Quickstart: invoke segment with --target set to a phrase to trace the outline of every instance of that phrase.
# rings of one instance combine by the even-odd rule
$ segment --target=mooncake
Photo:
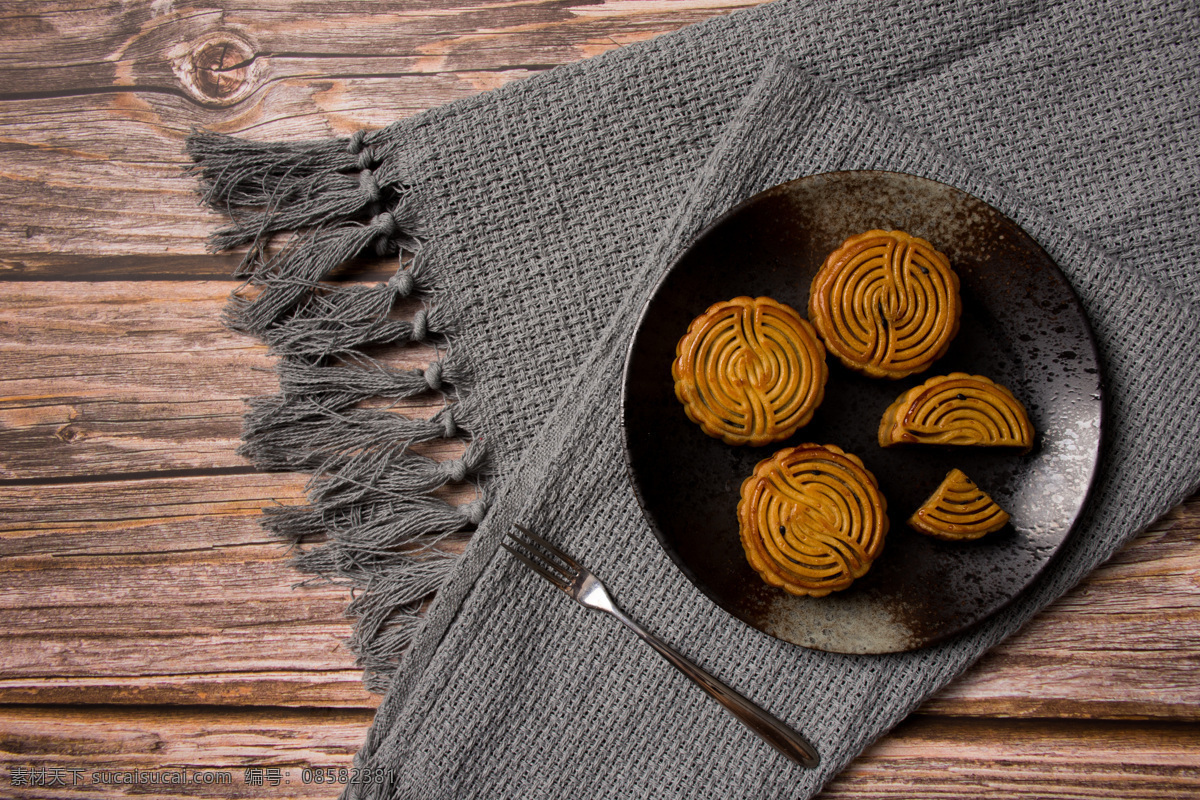
[[[883,414],[878,433],[879,444],[884,447],[902,444],[922,444],[1018,447],[1027,452],[1033,445],[1033,428],[1026,409],[1008,389],[986,377],[957,372],[942,376],[935,376],[900,396]]]
[[[955,541],[977,539],[1004,526],[1011,517],[988,494],[984,492],[960,469],[952,469],[936,490],[908,520],[908,525],[919,532],[941,539]]]
[[[871,230],[851,237],[827,257],[811,284],[808,315],[830,352],[847,367],[873,377],[901,378],[927,369],[946,352],[959,329],[961,305],[959,280],[948,259],[927,241],[900,231]]]
[[[792,308],[769,298],[738,297],[712,305],[704,314],[694,319],[678,344],[672,368],[676,397],[683,403],[687,416],[709,435],[732,445],[761,445],[785,439],[809,422],[823,398],[828,372],[825,362],[825,350],[811,325]]]
[[[889,525],[885,500],[874,477],[858,458],[833,445],[808,444],[783,449],[757,464],[753,474],[742,483],[738,512],[741,541],[750,566],[769,584],[796,595],[820,597],[845,588],[865,574],[882,549]]]

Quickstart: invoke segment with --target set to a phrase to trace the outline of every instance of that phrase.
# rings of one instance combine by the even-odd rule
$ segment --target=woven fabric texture
[[[405,653],[358,761],[388,778],[346,792],[361,797],[809,797],[864,747],[1188,493],[1200,478],[1200,278],[1192,253],[1198,225],[1192,206],[1200,191],[1199,14],[1189,3],[901,3],[881,14],[874,3],[780,1],[551,72],[348,141],[269,151],[213,141],[195,150],[217,205],[268,208],[277,219],[247,215],[222,244],[309,226],[293,261],[251,258],[248,271],[264,293],[235,309],[233,323],[264,334],[284,357],[283,394],[257,406],[248,429],[248,451],[267,465],[310,468],[322,475],[311,511],[276,519],[278,530],[296,539],[324,530],[336,545],[313,552],[305,567],[365,581],[363,663],[381,670]],[[618,427],[620,371],[637,314],[664,268],[699,229],[741,200],[780,181],[825,171],[870,168],[906,172],[949,183],[994,205],[1023,226],[1066,272],[1092,321],[1106,371],[1105,461],[1086,514],[1059,560],[1017,604],[942,646],[891,656],[841,656],[797,648],[752,631],[710,604],[671,564],[642,518],[623,470]],[[498,549],[499,538],[514,520],[549,534],[603,577],[629,612],[813,739],[824,759],[820,770],[801,770],[767,747],[618,624],[578,609]],[[417,257],[390,285],[355,295],[311,292],[333,265],[367,247]],[[397,377],[357,357],[354,342],[426,340],[431,335],[449,348],[433,371]],[[362,397],[402,397],[430,388],[448,392],[446,414],[402,429],[347,409]],[[392,450],[361,456],[390,435],[417,439],[465,433],[478,456],[447,467],[417,463]],[[478,524],[463,558],[401,559],[394,547]],[[418,499],[430,486],[476,476],[487,498],[464,512]],[[379,309],[412,292],[430,302],[420,321],[386,331]],[[401,616],[434,587],[438,596],[424,621],[396,626]],[[390,480],[406,500],[382,503],[365,496]],[[327,199],[287,212],[292,197]],[[304,192],[270,188],[301,178]]]

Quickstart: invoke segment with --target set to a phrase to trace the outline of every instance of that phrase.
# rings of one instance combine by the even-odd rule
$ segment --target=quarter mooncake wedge
[[[938,538],[952,541],[973,540],[1000,529],[1007,523],[1010,517],[988,494],[984,492],[961,470],[953,468],[935,491],[907,521],[909,526],[922,533]]]
[[[845,588],[866,573],[882,549],[889,525],[885,500],[874,477],[858,458],[833,445],[808,444],[783,449],[757,464],[753,474],[742,483],[738,512],[741,541],[750,566],[768,583],[795,595],[823,596]]]
[[[825,362],[825,350],[811,325],[791,307],[770,298],[737,297],[711,306],[704,314],[694,319],[678,344],[672,368],[676,394],[690,419],[701,427],[704,432],[731,445],[761,445],[785,439],[809,422],[823,398],[828,372]]]
[[[1032,448],[1034,430],[1026,409],[1008,389],[986,377],[957,372],[931,378],[900,396],[883,414],[878,433],[879,444],[883,447],[905,444],[923,444],[1014,447],[1026,452]]]
[[[927,241],[900,231],[871,230],[851,237],[827,257],[811,284],[808,315],[830,352],[847,367],[874,377],[901,378],[927,369],[946,352],[959,329],[961,306],[959,279],[946,256]]]

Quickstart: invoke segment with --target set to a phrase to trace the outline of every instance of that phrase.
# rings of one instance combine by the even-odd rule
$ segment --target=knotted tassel
[[[237,213],[231,218],[234,224],[216,232],[210,240],[213,250],[223,250],[249,243],[266,243],[275,233],[331,224],[351,220],[395,204],[407,189],[395,168],[381,168],[377,170],[368,169],[354,173],[320,173],[307,182],[299,196],[276,198],[265,208]]]
[[[457,560],[456,555],[432,547],[377,557],[372,554],[358,554],[337,543],[330,543],[309,551],[296,560],[297,567],[332,581],[348,581],[359,590],[346,610],[347,615],[357,618],[354,633],[347,643],[357,657],[358,666],[365,670],[369,690],[386,691],[389,676],[421,625],[423,607],[446,580]]]
[[[330,410],[307,398],[291,400],[277,397],[254,400],[244,422],[243,441],[238,453],[254,460],[263,469],[286,470],[313,470],[322,468],[325,463],[346,453],[379,446],[390,447],[400,443],[410,444],[453,438],[472,427],[467,417],[471,416],[462,402],[449,405],[429,419],[415,419],[393,412],[370,409]]]
[[[248,256],[248,268],[253,280],[261,289],[253,300],[237,297],[227,315],[228,326],[249,333],[262,334],[286,313],[293,311],[299,302],[316,289],[321,281],[341,264],[372,246],[382,255],[404,249],[416,250],[420,246],[411,233],[416,224],[410,208],[399,206],[378,215],[367,224],[352,223],[328,228],[320,228],[297,235],[282,251],[266,259],[255,253]]]
[[[441,579],[453,565],[457,555],[434,547],[411,548],[379,558],[356,558],[353,551],[336,543],[326,543],[300,554],[293,562],[304,571],[311,573],[326,581],[348,583],[370,594],[375,589],[381,589],[388,603],[397,605],[420,601],[437,589]],[[356,601],[364,596],[358,593]]]
[[[348,138],[288,143],[261,143],[203,131],[195,131],[187,139],[186,148],[193,161],[186,170],[199,179],[203,200],[216,210],[229,213],[240,208],[280,207],[287,200],[312,196],[315,184],[330,174],[371,169],[395,161],[390,155],[394,149],[390,136],[384,131],[372,133],[360,131]]]
[[[404,399],[432,391],[442,391],[450,387],[464,385],[469,379],[469,373],[465,366],[450,355],[443,359],[435,361],[424,368],[394,370],[365,359],[355,359],[344,365],[328,366],[312,366],[293,359],[282,360],[277,366],[282,394],[319,396],[333,406],[342,407],[366,398]],[[363,362],[357,366],[354,361]]]
[[[346,549],[348,553],[388,555],[397,548],[415,544],[431,546],[448,535],[474,529],[482,519],[488,507],[487,499],[479,499],[461,506],[456,506],[434,497],[413,497],[409,498],[390,498],[381,502],[364,503],[350,507],[327,509],[320,506],[282,506],[268,509],[264,517],[264,524],[276,538],[295,543],[311,540],[323,533]]]
[[[448,555],[441,558],[423,558],[406,572],[394,574],[389,570],[373,577],[364,591],[358,594],[346,610],[347,615],[358,619],[348,645],[357,657],[357,665],[364,670],[367,687],[373,691],[385,691],[404,651],[408,648],[423,624],[422,612],[425,605],[449,575],[456,560]]]
[[[299,315],[267,333],[265,338],[274,353],[315,359],[331,356],[361,354],[361,349],[369,345],[432,342],[444,342],[451,331],[443,320],[443,316],[435,307],[418,309],[411,320],[392,320],[383,316],[359,321],[339,322],[303,318]]]
[[[402,270],[388,282],[370,287],[358,286],[323,290],[313,293],[296,312],[265,333],[265,338],[274,353],[315,359],[340,354],[351,354],[369,344],[396,344],[443,340],[454,331],[449,319],[435,307],[419,308],[410,320],[392,319],[389,315],[397,299],[425,290],[417,269],[418,261],[411,270]]]
[[[309,487],[312,502],[324,509],[346,508],[368,501],[389,498],[400,498],[429,493],[449,483],[459,483],[489,476],[487,450],[479,440],[471,440],[460,458],[440,461],[407,451],[406,447],[368,449],[357,452],[337,464],[326,462],[323,475],[313,477]]]
[[[459,507],[433,497],[413,497],[359,505],[345,512],[335,509],[321,514],[331,538],[353,549],[386,551],[413,543],[432,544],[448,535],[475,529],[486,513],[489,504],[485,497]]]

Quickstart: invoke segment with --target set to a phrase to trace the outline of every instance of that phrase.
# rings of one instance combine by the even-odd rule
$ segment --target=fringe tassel
[[[299,356],[313,359],[354,352],[366,345],[432,341],[444,341],[453,331],[449,320],[435,308],[427,307],[417,310],[411,320],[393,320],[390,315],[397,300],[428,289],[421,260],[417,260],[410,269],[398,271],[387,283],[369,287],[356,286],[314,292],[294,314],[266,331],[264,337],[273,351],[281,355]]]
[[[449,483],[457,483],[489,477],[487,452],[478,440],[472,440],[460,459],[439,461],[428,457],[408,452],[406,448],[398,446],[364,450],[347,458],[341,463],[326,463],[324,476],[314,479],[310,485],[310,497],[314,504],[326,509],[335,510],[350,508],[386,498],[399,498],[428,494]]]
[[[354,359],[348,363],[358,362],[362,366],[313,366],[294,360],[282,360],[277,368],[283,395],[318,396],[326,399],[330,404],[342,407],[364,399],[377,397],[395,400],[409,398],[429,392],[438,392],[462,382],[467,378],[467,370],[449,355],[444,359],[432,362],[424,369],[393,370],[367,359]]]
[[[369,209],[392,205],[407,188],[388,169],[365,169],[356,173],[319,173],[303,182],[304,186],[290,186],[285,195],[272,198],[264,210],[237,212],[232,225],[215,233],[211,242],[218,249],[227,249],[254,242],[265,241],[271,234],[319,225],[330,219],[348,219]]]
[[[407,649],[420,629],[422,622],[421,612],[428,598],[432,596],[447,578],[454,563],[453,558],[433,556],[416,560],[403,572],[397,571],[368,583],[365,591],[352,602],[346,612],[358,618],[359,622],[350,644],[359,654],[360,662],[368,674],[367,688],[377,691],[385,691],[389,682],[385,677],[395,671],[398,655]]]
[[[199,179],[203,201],[218,211],[229,213],[245,208],[268,209],[281,207],[288,201],[314,197],[313,188],[335,174],[374,169],[384,162],[391,163],[389,138],[384,131],[372,133],[360,131],[347,139],[326,139],[296,143],[261,143],[204,131],[193,131],[186,142],[186,149],[193,162],[185,171]]]
[[[312,398],[292,400],[277,396],[251,400],[251,410],[244,420],[242,445],[238,452],[253,460],[263,469],[278,471],[313,471],[333,462],[342,454],[351,454],[376,446],[406,446],[442,439],[456,439],[464,429],[459,420],[463,410],[460,404],[449,405],[428,420],[414,419],[389,411],[358,409],[342,411],[324,406]]]
[[[449,331],[436,308],[424,308],[417,311],[412,320],[391,320],[382,315],[371,318],[333,322],[327,317],[315,319],[306,318],[295,324],[285,324],[267,332],[265,337],[268,344],[276,353],[313,359],[358,353],[367,345],[396,344],[445,341]]]
[[[378,564],[381,559],[386,562],[401,548],[417,545],[431,546],[447,536],[472,529],[479,524],[487,510],[487,501],[481,499],[458,507],[435,497],[416,497],[369,502],[342,508],[327,508],[319,504],[269,509],[264,524],[276,537],[285,541],[298,543],[322,531],[330,536],[334,553],[321,558],[332,558],[339,565],[338,574],[353,577],[355,570]],[[312,566],[301,557],[297,564]]]
[[[280,394],[250,401],[240,451],[263,469],[310,472],[309,505],[266,509],[262,523],[275,537],[301,547],[325,539],[296,556],[296,566],[322,580],[349,583],[357,594],[346,612],[358,618],[352,645],[370,687],[380,691],[421,624],[421,611],[452,569],[456,557],[438,546],[448,537],[473,531],[486,513],[489,501],[482,485],[491,474],[483,441],[471,437],[473,410],[464,393],[469,389],[470,373],[452,351],[454,322],[436,308],[424,306],[407,319],[396,317],[396,301],[425,293],[432,287],[421,256],[422,240],[417,201],[405,174],[394,133],[387,130],[341,139],[290,144],[256,143],[210,133],[195,132],[186,144],[205,203],[229,216],[232,224],[213,235],[215,250],[250,245],[237,274],[248,281],[233,297],[225,317],[229,327],[261,336],[279,359]],[[340,265],[363,254],[413,256],[388,282],[373,286],[339,286],[325,282]],[[421,342],[446,346],[445,354],[422,369],[393,369],[369,357],[371,346]],[[430,419],[414,419],[388,409],[360,407],[367,400],[394,402],[428,393],[442,393],[447,405]],[[413,451],[415,445],[445,439],[465,439],[462,457],[442,462]],[[434,495],[446,485],[473,483],[479,499],[456,506]],[[281,248],[270,253],[277,235],[291,235]]]
[[[435,548],[405,555],[387,564],[384,572],[376,563],[365,568],[357,564],[337,562],[336,556],[344,552],[325,547],[306,554],[301,569],[323,575],[352,575],[354,581],[364,586],[345,611],[347,615],[356,617],[358,621],[349,644],[358,655],[360,666],[364,668],[367,689],[379,692],[385,692],[400,655],[407,648],[420,629],[424,607],[448,577],[457,557]]]
[[[357,222],[316,229],[295,237],[276,256],[264,257],[261,251],[250,251],[242,268],[261,289],[252,300],[237,297],[227,317],[227,324],[234,329],[262,336],[273,323],[321,287],[320,282],[340,265],[373,246],[379,255],[395,254],[402,249],[417,250],[420,243],[404,230],[411,226],[413,210],[402,203],[392,209],[378,214],[365,224]]]

